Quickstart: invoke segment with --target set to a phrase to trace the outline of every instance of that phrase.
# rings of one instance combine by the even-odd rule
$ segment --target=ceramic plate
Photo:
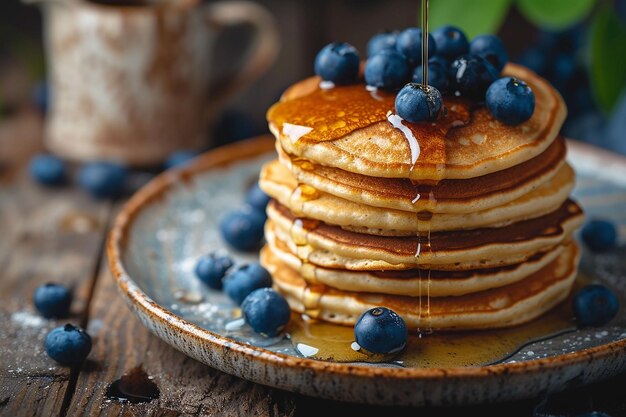
[[[605,378],[626,370],[626,307],[607,327],[576,330],[527,345],[496,365],[443,368],[411,368],[392,363],[378,364],[328,362],[305,358],[287,338],[267,339],[254,333],[237,318],[240,313],[222,293],[207,289],[194,277],[193,270],[196,259],[209,251],[225,248],[218,230],[219,219],[226,213],[241,204],[246,190],[256,179],[262,163],[274,157],[272,139],[265,137],[221,148],[207,153],[185,168],[164,173],[148,184],[130,199],[115,221],[108,244],[109,263],[122,295],[134,313],[153,333],[184,353],[214,368],[262,384],[313,396],[354,402],[402,405],[452,405],[509,400],[538,395],[547,391],[555,391]],[[574,194],[590,217],[609,218],[618,224],[622,242],[626,232],[626,161],[605,151],[570,141],[569,159],[577,170],[578,184]],[[619,293],[622,306],[626,306],[626,246],[601,255],[584,254],[580,269],[594,280],[609,286]],[[257,255],[233,254],[238,262],[254,261]]]

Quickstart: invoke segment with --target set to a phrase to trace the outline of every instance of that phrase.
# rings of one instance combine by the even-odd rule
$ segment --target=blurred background
[[[470,38],[481,33],[497,33],[502,37],[512,59],[530,67],[551,81],[564,97],[569,107],[569,118],[562,131],[565,135],[604,147],[626,155],[626,0],[430,0],[430,29],[446,23],[456,24],[465,30]],[[352,43],[364,54],[367,40],[378,31],[418,26],[420,2],[405,0],[290,0],[260,0],[260,4],[270,11],[276,20],[282,45],[277,60],[269,71],[221,109],[207,137],[212,136],[211,147],[267,132],[264,113],[290,83],[312,74],[313,59],[320,48],[328,42],[340,40]],[[44,55],[41,5],[9,0],[0,2],[0,162],[7,163],[9,152],[15,152],[15,143],[20,140],[39,147],[43,120],[46,114],[50,92],[46,80],[46,60]],[[214,78],[218,79],[236,68],[240,54],[252,33],[250,28],[243,26],[229,29],[221,33],[214,52]],[[131,1],[110,0],[128,5]],[[63,0],[41,0],[41,3]]]

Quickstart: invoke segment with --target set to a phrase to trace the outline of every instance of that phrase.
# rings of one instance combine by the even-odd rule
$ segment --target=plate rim
[[[274,138],[269,135],[263,135],[214,149],[199,156],[183,167],[168,170],[158,175],[139,190],[125,203],[115,218],[108,236],[106,248],[108,264],[119,290],[131,307],[139,309],[153,320],[158,320],[163,327],[170,327],[209,344],[212,348],[225,349],[244,355],[250,360],[290,369],[316,371],[351,377],[427,380],[456,377],[469,378],[491,377],[503,374],[524,374],[575,365],[601,359],[605,359],[626,349],[626,339],[611,342],[603,345],[555,356],[520,362],[471,367],[429,368],[417,368],[375,367],[297,357],[275,352],[234,340],[203,328],[177,315],[150,298],[134,281],[123,265],[122,254],[135,218],[148,206],[162,199],[172,187],[181,181],[188,182],[195,176],[205,172],[260,155],[274,149]],[[592,156],[596,159],[610,158],[612,162],[626,168],[626,158],[591,145],[567,139],[568,151]]]

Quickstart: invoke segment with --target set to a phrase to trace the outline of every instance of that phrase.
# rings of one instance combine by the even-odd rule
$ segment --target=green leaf
[[[591,48],[590,71],[591,83],[595,98],[602,109],[608,113],[613,108],[626,85],[626,32],[626,28],[610,8],[606,7],[598,12],[594,18],[591,27]]]
[[[429,3],[429,29],[432,30],[444,25],[449,24],[457,26],[464,30],[468,37],[470,39],[477,35],[485,33],[494,33],[498,30],[504,19],[508,10],[511,0],[431,0]]]
[[[540,27],[556,31],[564,29],[584,19],[589,14],[596,0],[517,0],[517,6],[523,15],[531,22]]]

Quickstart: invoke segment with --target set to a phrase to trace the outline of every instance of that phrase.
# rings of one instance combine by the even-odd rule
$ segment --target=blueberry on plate
[[[494,35],[486,34],[484,35],[479,35],[472,40],[469,46],[469,50],[470,54],[476,55],[486,59],[488,61],[500,72],[504,67],[508,60],[508,55],[501,39]]]
[[[220,223],[220,229],[223,239],[234,248],[241,251],[251,251],[258,249],[264,236],[264,225],[266,218],[265,213],[249,205],[244,205],[243,207],[227,214]]]
[[[336,84],[349,84],[355,82],[358,76],[360,61],[358,51],[351,44],[339,42],[334,42],[323,47],[315,58],[314,69],[316,74],[326,81],[330,81]]]
[[[90,336],[82,329],[69,324],[55,328],[48,333],[45,343],[45,348],[48,355],[50,357],[60,364],[66,366],[78,364],[82,362],[87,356],[91,350],[92,344]]]
[[[582,229],[581,235],[583,241],[590,250],[597,252],[601,252],[609,250],[616,246],[617,239],[617,230],[613,223],[605,220],[595,219],[588,222]]]
[[[437,61],[433,61],[429,60],[428,67],[428,84],[443,93],[447,92],[449,88],[449,83],[447,67],[442,65]],[[414,83],[422,84],[422,75],[423,65],[420,65],[416,67],[413,73],[412,79]]]
[[[531,88],[524,82],[515,78],[509,77],[505,77],[499,79],[492,83],[487,90],[485,99],[487,108],[495,118],[504,123],[510,125],[516,125],[526,121],[532,116],[535,106],[535,97]]]
[[[213,289],[221,289],[223,285],[222,280],[227,272],[233,265],[233,260],[227,255],[213,252],[201,257],[196,263],[195,272],[196,276],[203,282]]]
[[[178,150],[169,155],[164,164],[164,169],[169,169],[180,166],[184,165],[197,156],[198,152],[191,150]]]
[[[396,50],[406,57],[410,64],[414,66],[422,63],[422,30],[418,28],[412,27],[404,30],[398,35],[396,43]],[[430,32],[428,35],[428,56],[429,58],[433,56],[437,53],[437,46]]]
[[[459,56],[467,53],[469,49],[469,43],[466,36],[462,30],[454,26],[447,25],[439,28],[433,31],[432,35],[436,45],[437,54],[444,57],[449,60],[453,60]]]
[[[369,57],[365,65],[365,73],[364,73],[366,85],[391,90],[399,88],[407,82],[410,77],[410,71],[409,66],[404,56],[397,52],[392,50],[383,50],[376,55]]]
[[[224,278],[223,283],[224,291],[233,301],[239,305],[253,291],[260,288],[271,287],[272,283],[271,276],[267,270],[258,264],[248,264],[230,273]]]
[[[367,47],[367,51],[368,57],[376,54],[383,50],[395,50],[398,32],[394,31],[395,32],[382,32],[375,35],[368,41]]]
[[[617,313],[619,309],[619,302],[616,295],[607,287],[597,284],[592,284],[586,286],[578,291],[574,296],[573,301],[573,306],[574,314],[580,326],[601,326],[609,322]]]
[[[56,186],[65,184],[67,181],[67,168],[64,161],[52,155],[46,154],[39,154],[30,161],[29,168],[30,174],[35,181],[44,186]]]
[[[415,83],[408,83],[396,94],[395,105],[396,113],[405,120],[414,123],[425,121],[431,121],[436,119],[442,107],[442,97],[440,92],[435,88],[431,86],[425,86]]]
[[[245,198],[245,202],[255,208],[263,212],[264,212],[270,200],[270,198],[260,187],[258,183],[256,183],[247,191]]]
[[[68,316],[73,296],[71,290],[62,285],[54,283],[48,283],[38,287],[33,294],[33,302],[36,308],[44,318],[60,318]]]
[[[395,353],[401,350],[406,346],[408,331],[404,320],[396,312],[384,307],[377,307],[364,312],[359,318],[355,326],[354,332],[356,341],[361,347],[370,352],[381,354]]]
[[[494,66],[484,59],[478,56],[472,55],[463,55],[452,62],[449,69],[449,73],[452,86],[463,95],[474,100],[482,102],[485,98],[485,93],[490,85],[499,77],[499,73]]]
[[[270,288],[260,288],[250,293],[243,301],[241,305],[242,314],[244,319],[252,328],[256,332],[268,337],[273,337],[279,334],[285,327],[288,323],[290,318],[290,309],[288,304],[284,297]]]
[[[81,188],[87,191],[93,196],[97,198],[114,198],[122,195],[125,190],[127,175],[127,170],[123,165],[112,162],[105,162],[92,162],[85,165],[81,168],[78,174],[78,182]]]

